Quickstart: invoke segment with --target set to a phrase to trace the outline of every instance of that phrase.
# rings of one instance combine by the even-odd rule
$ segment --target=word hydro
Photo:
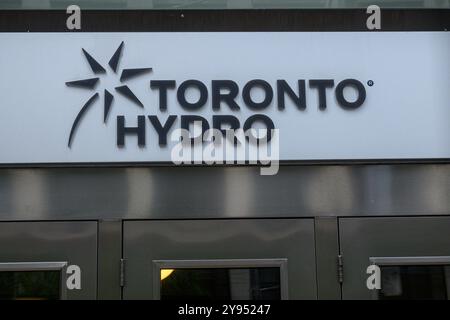
[[[213,115],[211,124],[206,118],[199,115],[169,115],[163,124],[156,115],[137,115],[137,126],[126,125],[125,115],[117,115],[117,146],[121,147],[125,146],[125,136],[137,136],[137,144],[141,147],[146,146],[146,124],[152,125],[158,135],[159,146],[167,146],[167,136],[179,116],[180,120],[180,128],[189,131],[194,123],[200,123],[204,134],[209,128],[220,130],[225,135],[228,129],[236,130],[242,129],[246,132],[256,127],[258,123],[264,126],[268,133],[275,129],[275,125],[271,118],[263,113],[275,99],[278,111],[285,110],[287,98],[301,111],[307,108],[306,81],[310,90],[315,90],[318,98],[318,109],[324,111],[327,107],[327,91],[333,89],[337,104],[345,110],[355,110],[362,106],[366,98],[366,90],[362,82],[355,79],[347,79],[340,81],[335,86],[335,80],[329,79],[298,80],[295,89],[284,80],[276,80],[275,88],[267,81],[259,79],[247,81],[241,91],[236,81],[230,80],[212,80],[209,91],[206,84],[198,80],[185,80],[178,87],[175,80],[150,80],[150,88],[159,94],[159,110],[166,113],[168,109],[168,95],[175,93],[178,103],[184,111],[191,112],[200,111],[205,107],[210,97],[212,111],[220,111],[224,104],[231,112],[239,112],[242,106],[236,102],[240,94],[245,107],[256,113],[246,119],[243,123],[234,115]],[[349,87],[356,91],[356,100],[348,101],[344,95],[344,90]],[[188,101],[188,92],[194,90],[198,93],[196,101]],[[257,88],[263,95],[256,101],[252,96],[252,92]],[[266,139],[270,140],[270,135]]]

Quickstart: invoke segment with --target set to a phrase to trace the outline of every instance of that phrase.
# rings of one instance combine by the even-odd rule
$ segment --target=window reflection
[[[262,268],[217,268],[161,269],[161,282],[160,295],[162,300],[186,299],[217,300],[281,300],[280,275],[280,269],[277,267],[264,267]]]
[[[437,265],[415,266],[381,266],[381,289],[379,293],[379,299],[384,300],[446,300],[449,298],[450,282],[450,267]]]
[[[0,273],[0,300],[56,300],[60,298],[60,271],[5,271]]]

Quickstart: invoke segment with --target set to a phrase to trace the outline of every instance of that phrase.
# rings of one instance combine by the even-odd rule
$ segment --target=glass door
[[[343,299],[414,300],[419,299],[445,300],[449,299],[450,277],[450,218],[445,216],[439,217],[382,217],[360,218],[343,218],[339,219],[340,252],[342,256],[343,270],[342,295]]]
[[[0,222],[0,299],[65,299],[72,300],[97,298],[97,221],[27,221],[25,222]],[[78,286],[67,286],[66,279],[71,283],[73,279],[72,266],[76,266],[79,271]],[[70,272],[67,275],[66,269]]]
[[[123,292],[124,299],[162,299],[233,300],[237,299],[248,300],[315,299],[317,295],[314,234],[314,219],[252,219],[153,221],[124,221],[123,253],[125,262],[125,278]]]

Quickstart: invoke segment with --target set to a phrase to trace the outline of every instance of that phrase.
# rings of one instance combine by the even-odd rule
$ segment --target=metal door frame
[[[391,266],[412,265],[450,265],[450,256],[413,256],[409,257],[401,256],[396,257],[370,257],[369,259],[370,263],[375,265],[382,266]]]

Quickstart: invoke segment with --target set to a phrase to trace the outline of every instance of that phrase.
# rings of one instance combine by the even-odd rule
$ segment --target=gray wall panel
[[[316,257],[317,283],[318,299],[337,300],[341,299],[341,287],[338,278],[338,265],[339,243],[338,227],[337,218],[333,217],[318,217],[314,219],[315,225],[315,247]]]
[[[389,215],[445,215],[450,213],[450,164],[402,164],[398,165],[322,165],[282,166],[276,176],[260,176],[257,167],[153,167],[79,168],[40,168],[0,169],[0,220],[107,219],[159,219],[277,217],[346,216]]]
[[[120,261],[122,257],[122,221],[118,220],[114,221],[106,221],[102,220],[98,222],[98,295],[98,299],[103,300],[121,300],[120,272]]]

